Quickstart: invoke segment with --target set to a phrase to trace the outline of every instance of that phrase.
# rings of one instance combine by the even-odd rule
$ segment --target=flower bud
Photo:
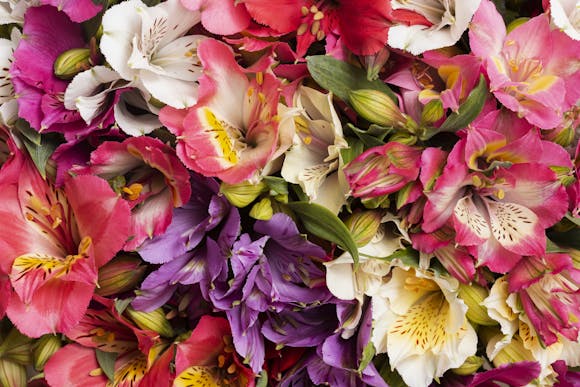
[[[483,365],[484,361],[482,358],[474,355],[468,357],[465,361],[460,367],[452,369],[452,372],[458,375],[472,375]]]
[[[27,384],[27,375],[25,366],[16,363],[5,359],[1,359],[0,362],[0,386],[11,387],[25,387]]]
[[[32,339],[19,332],[16,328],[12,328],[0,345],[0,358],[8,360],[22,365],[26,365],[30,363],[32,359],[31,346]]]
[[[46,334],[39,338],[35,344],[35,347],[33,353],[33,364],[35,369],[39,372],[43,370],[44,366],[51,356],[57,351],[61,348],[62,344],[60,338],[52,334]]]
[[[459,297],[464,301],[468,308],[466,316],[470,321],[479,325],[493,326],[498,324],[497,321],[490,318],[487,312],[487,308],[482,304],[483,300],[489,296],[489,291],[485,288],[475,284],[468,285],[460,284],[459,289]]]
[[[252,208],[249,213],[250,217],[260,220],[267,220],[271,219],[273,215],[273,211],[272,204],[269,198],[263,198],[262,200],[255,204]]]
[[[376,234],[380,226],[382,216],[379,211],[359,211],[354,213],[346,219],[345,224],[349,229],[353,238],[359,247],[363,246],[369,243]]]
[[[421,116],[421,121],[424,123],[432,123],[436,122],[442,118],[444,114],[444,111],[442,103],[440,99],[435,99],[428,102],[423,109]]]
[[[124,311],[139,328],[156,332],[165,337],[172,337],[175,335],[172,327],[161,308],[148,312],[138,311],[129,306]]]
[[[98,274],[98,286],[94,292],[101,296],[108,296],[131,290],[140,282],[147,268],[137,256],[126,254],[122,254],[116,256],[109,262],[100,268]]]
[[[492,360],[494,366],[498,367],[504,364],[509,364],[524,361],[528,361],[535,358],[529,350],[524,347],[522,340],[519,336],[514,336],[511,342],[502,348],[496,355]]]
[[[222,182],[220,187],[220,191],[228,200],[231,204],[239,208],[243,208],[251,203],[261,194],[267,191],[267,186],[263,181],[257,184],[253,184],[247,181],[237,184],[229,184]]]
[[[76,49],[71,49],[64,52],[59,55],[54,63],[54,73],[58,78],[68,80],[72,78],[79,73],[90,68],[92,64],[90,60],[91,53],[89,48],[74,48]]]
[[[530,19],[527,17],[521,17],[514,20],[511,23],[510,22],[506,28],[506,32],[509,33],[514,29],[523,24],[527,22]]]
[[[349,101],[354,110],[363,118],[372,123],[387,127],[404,127],[407,120],[394,101],[386,94],[377,90],[369,89],[362,89],[351,91],[349,95]]]

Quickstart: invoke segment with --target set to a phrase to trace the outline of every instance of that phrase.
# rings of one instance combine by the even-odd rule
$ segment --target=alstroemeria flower
[[[384,145],[371,148],[361,154],[345,166],[344,172],[351,189],[351,193],[355,197],[370,198],[389,194],[397,191],[404,187],[407,183],[414,181],[419,175],[419,170],[421,155],[420,149],[396,142],[390,142]]]
[[[475,15],[469,33],[471,47],[474,54],[483,59],[490,82],[490,87],[495,96],[504,106],[522,116],[532,124],[544,129],[551,129],[558,126],[562,123],[564,113],[576,104],[580,96],[580,90],[577,86],[580,81],[580,73],[578,69],[580,62],[577,54],[580,50],[580,41],[573,40],[561,31],[551,29],[548,15],[543,14],[533,18],[507,33],[503,20],[492,1],[482,0],[481,6]]]
[[[393,11],[391,18],[402,23],[390,26],[388,34],[388,44],[392,47],[408,51],[414,55],[418,55],[426,51],[454,45],[465,31],[478,7],[481,0],[462,1],[458,0],[416,0],[412,1],[390,0],[390,5]]]
[[[16,28],[12,28],[10,40],[6,39],[0,39],[0,125],[11,125],[18,117],[18,105],[11,80],[11,75],[9,70],[14,60],[14,52],[21,38],[21,32]]]
[[[112,258],[123,245],[129,234],[129,208],[126,202],[119,198],[105,181],[95,176],[80,176],[66,180],[62,189],[42,179],[33,163],[22,155],[17,155],[1,170],[13,178],[2,181],[0,189],[0,216],[9,227],[0,227],[0,264],[3,272],[10,273],[10,281],[13,288],[7,311],[9,317],[19,330],[29,336],[36,337],[46,333],[67,332],[76,325],[85,312],[97,281],[97,270]],[[13,168],[17,173],[5,171]]]
[[[200,13],[201,18],[201,22],[204,28],[213,34],[222,35],[232,35],[240,32],[250,25],[251,18],[247,11],[243,2],[233,2],[229,0],[180,0],[183,6],[193,11]]]
[[[147,101],[150,96],[163,103],[176,108],[183,108],[191,106],[197,101],[197,81],[202,73],[199,60],[196,54],[197,46],[204,36],[200,35],[185,35],[188,31],[200,21],[200,13],[190,11],[183,7],[179,0],[169,0],[149,8],[141,0],[129,0],[113,6],[105,12],[102,22],[103,34],[100,43],[100,48],[108,63],[120,76],[142,91]]]
[[[580,7],[577,0],[550,0],[549,3],[550,16],[553,24],[559,28],[563,32],[576,41],[580,41]]]
[[[52,5],[67,14],[72,21],[79,23],[86,21],[97,15],[102,8],[102,5],[98,5],[92,0],[39,0],[40,4],[45,5]]]
[[[333,106],[331,93],[325,94],[309,87],[301,86],[296,93],[296,106],[302,111],[299,116],[293,117],[296,128],[293,145],[290,150],[286,152],[281,172],[282,177],[288,182],[300,185],[304,191],[313,202],[322,205],[336,213],[345,202],[348,188],[340,169],[340,150],[349,147],[342,133],[342,125]]]
[[[327,35],[334,36],[338,35],[349,50],[358,55],[370,55],[374,54],[383,48],[387,40],[388,22],[388,5],[386,1],[360,0],[356,2],[345,0],[334,1],[292,0],[277,4],[277,12],[272,12],[271,2],[264,0],[247,0],[243,2],[247,10],[254,20],[269,27],[282,34],[296,32],[297,38],[297,53],[300,57],[304,55],[312,43],[324,39]]]
[[[189,172],[180,162],[171,147],[154,138],[143,136],[130,138],[120,143],[111,141],[102,143],[91,155],[89,166],[75,169],[75,173],[88,173],[96,175],[108,181],[123,197],[129,204],[132,210],[132,221],[131,238],[124,247],[125,250],[134,250],[146,240],[164,232],[171,223],[173,208],[181,206],[188,202],[191,192],[189,181]]]
[[[541,141],[537,132],[532,131],[520,138],[509,143],[503,135],[494,131],[482,129],[473,129],[467,132],[467,138],[459,141],[449,155],[447,164],[432,191],[427,193],[428,201],[425,206],[422,228],[427,233],[434,232],[451,219],[456,232],[456,243],[467,247],[480,263],[497,272],[505,272],[511,268],[525,255],[543,255],[545,251],[545,229],[560,220],[567,210],[567,193],[549,166],[571,164],[567,156],[563,159],[557,151],[539,158],[535,156],[553,150],[552,143]],[[503,163],[506,167],[495,167]]]
[[[258,73],[251,81],[237,62],[231,47],[212,38],[199,43],[198,54],[204,66],[204,76],[200,79],[199,100],[195,106],[186,110],[178,110],[167,106],[160,111],[160,119],[178,138],[177,153],[184,164],[193,170],[206,176],[216,176],[228,183],[235,184],[245,180],[258,178],[258,174],[276,154],[285,151],[290,144],[279,144],[279,138],[285,138],[285,129],[280,128],[278,112],[278,102],[280,94],[280,81],[268,73]]]
[[[372,298],[373,328],[372,340],[378,353],[388,353],[391,369],[396,369],[409,386],[427,386],[436,378],[440,377],[448,369],[458,367],[470,356],[475,354],[477,347],[477,335],[465,315],[467,307],[457,294],[459,284],[454,278],[438,276],[432,273],[409,268],[394,267],[389,282],[384,284]]]

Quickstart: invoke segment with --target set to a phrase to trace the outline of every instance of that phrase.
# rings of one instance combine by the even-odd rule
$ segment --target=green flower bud
[[[169,338],[175,336],[174,331],[171,325],[167,319],[161,307],[151,312],[146,312],[138,311],[129,306],[124,311],[139,328],[156,332],[160,334],[161,336]]]
[[[498,325],[497,321],[490,318],[487,312],[487,308],[482,304],[483,300],[489,296],[489,291],[485,288],[475,284],[468,285],[462,284],[459,287],[459,297],[464,301],[468,308],[466,316],[470,321],[479,325],[491,326]]]
[[[98,274],[98,286],[94,292],[101,296],[108,296],[131,290],[140,282],[147,268],[146,265],[142,265],[141,259],[133,255],[123,253],[115,257],[109,262],[100,268]]]
[[[365,198],[361,200],[362,203],[365,208],[370,209],[385,208],[389,208],[390,206],[390,200],[388,195],[382,195],[384,196],[380,196],[372,198]]]
[[[509,33],[514,29],[519,26],[527,22],[530,19],[527,17],[521,17],[514,20],[510,23],[509,24],[506,29],[506,32]]]
[[[2,359],[0,362],[0,386],[5,387],[24,387],[27,385],[26,370],[25,366],[16,363],[8,360]]]
[[[272,204],[269,198],[264,198],[253,206],[249,213],[250,217],[260,220],[267,220],[271,219],[273,215],[273,211]]]
[[[33,356],[33,360],[34,368],[39,372],[43,370],[44,366],[50,357],[57,351],[61,348],[62,344],[60,338],[54,335],[50,334],[46,334],[39,338],[36,342],[34,347]]]
[[[407,132],[403,132],[399,131],[390,136],[389,141],[392,142],[397,142],[402,143],[402,144],[411,146],[415,144],[417,141],[417,137],[413,134]]]
[[[349,101],[354,110],[363,118],[372,123],[387,127],[404,127],[407,120],[405,116],[400,110],[396,103],[386,94],[377,90],[367,89],[362,89],[351,91],[349,95]]]
[[[90,60],[91,53],[89,48],[74,48],[76,49],[71,49],[64,52],[59,55],[54,63],[54,74],[59,78],[67,80],[71,79],[79,73],[90,68],[92,64]]]
[[[512,363],[531,360],[535,358],[533,354],[529,350],[524,347],[522,340],[519,336],[514,336],[511,342],[500,350],[492,361],[495,366],[498,367],[503,364],[510,364]]]
[[[441,100],[435,99],[427,103],[424,108],[421,115],[421,122],[430,124],[436,122],[442,118],[444,114],[443,106]]]
[[[26,365],[31,363],[32,359],[31,347],[32,339],[19,332],[16,328],[12,328],[0,345],[0,358],[8,360],[25,366]]]
[[[267,191],[267,186],[263,181],[257,184],[253,184],[248,181],[237,184],[229,184],[222,182],[220,187],[220,191],[228,200],[231,204],[239,208],[245,207],[254,201],[261,194]]]
[[[369,211],[359,211],[354,213],[346,219],[345,224],[349,229],[353,238],[359,247],[363,246],[369,243],[376,234],[381,223],[382,216],[380,212],[368,210]]]
[[[475,373],[483,364],[484,360],[480,357],[473,355],[474,356],[469,356],[461,366],[452,370],[452,372],[458,375],[471,375]]]

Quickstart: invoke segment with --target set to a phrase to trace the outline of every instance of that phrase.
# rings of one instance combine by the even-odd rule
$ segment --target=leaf
[[[407,384],[403,380],[399,373],[395,370],[391,370],[391,367],[388,361],[388,357],[385,355],[381,355],[376,358],[376,365],[380,375],[385,381],[389,387],[407,387]]]
[[[381,146],[385,144],[384,139],[388,134],[392,132],[393,128],[388,128],[373,124],[370,126],[368,130],[363,130],[358,128],[350,123],[348,123],[347,126],[353,133],[359,137],[367,148],[369,148],[377,146]]]
[[[574,217],[569,211],[565,216],[565,218],[577,226],[580,227],[580,218],[576,217]]]
[[[397,250],[392,254],[386,257],[377,257],[388,261],[399,260],[403,264],[407,266],[418,267],[419,261],[419,253],[415,250],[410,247],[406,247],[408,248]]]
[[[95,348],[95,350],[97,361],[104,374],[106,375],[110,382],[114,382],[114,368],[115,362],[118,356],[118,353],[112,352],[105,352]]]
[[[347,138],[347,141],[350,147],[341,149],[340,152],[344,165],[348,164],[351,161],[361,154],[364,150],[364,144],[360,139],[356,138]]]
[[[22,141],[30,156],[42,177],[46,179],[46,166],[49,159],[59,144],[60,135],[55,133],[41,134],[32,129],[25,121],[21,120],[16,125],[16,127],[21,136]]]
[[[267,185],[270,190],[272,195],[288,195],[289,191],[288,190],[288,184],[283,178],[272,176],[267,176],[262,179]]]
[[[133,300],[133,298],[128,298],[126,299],[115,299],[114,304],[117,313],[122,314],[125,310],[130,304]]]
[[[267,387],[268,385],[268,375],[266,371],[264,370],[262,370],[258,376],[257,381],[255,385],[257,387]]]
[[[563,246],[570,247],[576,249],[580,249],[580,228],[576,227],[566,232],[557,232],[548,230],[547,234],[550,239],[558,245]]]
[[[313,79],[322,87],[330,91],[339,98],[348,103],[349,99],[349,95],[352,90],[371,89],[380,91],[388,95],[394,102],[398,104],[398,100],[396,96],[388,86],[383,82],[379,80],[369,81],[365,70],[326,55],[319,55],[306,57],[308,69]]]
[[[369,341],[365,347],[363,351],[362,357],[358,370],[357,370],[359,373],[366,369],[369,363],[371,362],[375,355],[376,351],[372,341]]]
[[[358,264],[359,254],[357,246],[350,232],[344,223],[332,212],[326,208],[320,205],[304,201],[302,202],[294,202],[288,203],[288,207],[295,212],[302,222],[307,231],[323,239],[337,244],[342,249],[350,253],[354,260],[355,268]]]
[[[453,132],[464,128],[474,120],[479,115],[482,110],[488,95],[488,88],[484,77],[482,74],[478,84],[470,93],[463,104],[459,107],[458,111],[451,114],[443,123],[439,128],[439,132]]]

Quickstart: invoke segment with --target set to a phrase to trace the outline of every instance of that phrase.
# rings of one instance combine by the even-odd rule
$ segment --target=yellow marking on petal
[[[471,154],[469,159],[468,164],[471,169],[479,169],[477,163],[477,159],[481,156],[490,154],[503,147],[507,144],[507,141],[504,139],[500,140],[487,142],[483,148],[477,150]],[[488,162],[490,161],[488,157]]]
[[[213,369],[209,367],[197,366],[192,366],[183,371],[174,381],[173,386],[176,387],[196,387],[200,386],[207,387],[220,387],[221,385],[215,374]]]
[[[458,79],[460,74],[460,67],[453,65],[442,65],[438,70],[440,77],[446,82],[446,86],[449,90],[454,86]]]
[[[219,120],[217,118],[209,108],[204,109],[206,121],[209,127],[206,131],[211,133],[212,137],[217,143],[222,153],[222,157],[228,162],[235,165],[238,161],[238,157],[236,152],[234,149],[233,142],[225,128],[223,123]]]
[[[417,292],[418,291],[423,291],[427,292],[432,291],[437,291],[441,289],[434,281],[424,278],[412,276],[405,277],[405,283],[404,288],[405,290]]]
[[[128,195],[128,199],[133,201],[139,198],[139,196],[143,189],[143,185],[142,185],[138,183],[134,183],[127,187],[123,187],[122,191]]]
[[[552,75],[545,75],[537,78],[533,81],[528,89],[528,93],[532,94],[549,89],[559,78],[559,77]]]
[[[507,72],[505,68],[503,63],[500,58],[496,57],[493,57],[491,58],[499,72],[503,74],[507,74]]]
[[[147,370],[147,361],[146,356],[139,352],[140,353],[136,353],[120,367],[115,370],[114,381],[114,386],[123,385],[134,385],[143,378]]]

